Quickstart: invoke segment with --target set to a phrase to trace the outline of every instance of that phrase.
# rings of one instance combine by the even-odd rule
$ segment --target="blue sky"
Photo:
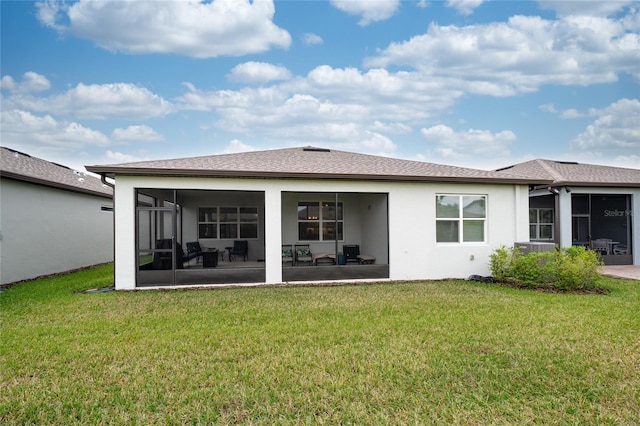
[[[311,145],[371,154],[486,169],[501,167],[536,158],[541,158],[640,168],[640,4],[636,1],[486,1],[480,0],[414,1],[265,1],[93,1],[63,2],[1,1],[1,145],[81,170],[83,166]]]

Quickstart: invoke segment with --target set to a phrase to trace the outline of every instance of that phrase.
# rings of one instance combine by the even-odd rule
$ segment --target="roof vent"
[[[331,152],[330,150],[325,148],[321,148],[309,146],[303,148],[303,151],[310,152]]]
[[[494,171],[499,172],[511,169],[514,167],[512,166],[506,166],[508,167],[499,168]]]
[[[557,161],[558,164],[574,165],[578,165],[579,164],[578,162],[568,161]]]

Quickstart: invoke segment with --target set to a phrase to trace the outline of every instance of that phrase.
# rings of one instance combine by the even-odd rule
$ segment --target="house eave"
[[[5,171],[1,171],[0,176],[2,178],[25,182],[39,185],[58,189],[87,194],[101,197],[109,199],[113,199],[113,195],[76,186],[68,185],[63,183],[46,180]]]
[[[581,182],[573,181],[556,181],[549,184],[537,184],[533,189],[559,188],[566,187],[572,187],[576,188],[583,187],[614,188],[640,188],[640,183],[628,182],[589,182],[579,181]]]
[[[136,176],[176,177],[225,178],[260,179],[285,179],[308,180],[337,180],[403,182],[439,182],[462,183],[483,183],[532,185],[543,183],[548,185],[551,181],[536,180],[525,178],[503,177],[486,177],[436,176],[376,174],[326,173],[275,172],[269,172],[245,170],[240,171],[236,170],[167,169],[133,168],[117,169],[99,166],[86,166],[86,170],[114,179],[117,175]]]

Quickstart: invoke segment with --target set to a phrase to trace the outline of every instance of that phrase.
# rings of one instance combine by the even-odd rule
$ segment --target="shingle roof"
[[[523,175],[533,178],[537,177],[554,181],[551,186],[605,186],[628,187],[640,187],[640,169],[632,169],[571,162],[537,159],[496,170],[499,174],[503,173]]]
[[[13,150],[5,147],[0,147],[0,176],[3,178],[9,178],[67,190],[92,194],[112,198],[112,188],[103,184],[99,178],[86,174],[75,171],[65,166],[43,160],[18,151]]]
[[[87,170],[112,177],[118,174],[133,175],[188,176],[215,177],[251,177],[274,178],[377,180],[478,182],[515,183],[533,183],[532,179],[514,174],[502,173],[436,164],[312,147],[291,148],[165,160],[151,161],[99,166],[86,166]]]

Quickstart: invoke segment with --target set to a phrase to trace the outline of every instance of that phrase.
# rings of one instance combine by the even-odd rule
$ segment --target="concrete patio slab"
[[[606,265],[599,268],[600,272],[603,276],[607,276],[617,278],[636,280],[640,280],[640,265]]]

